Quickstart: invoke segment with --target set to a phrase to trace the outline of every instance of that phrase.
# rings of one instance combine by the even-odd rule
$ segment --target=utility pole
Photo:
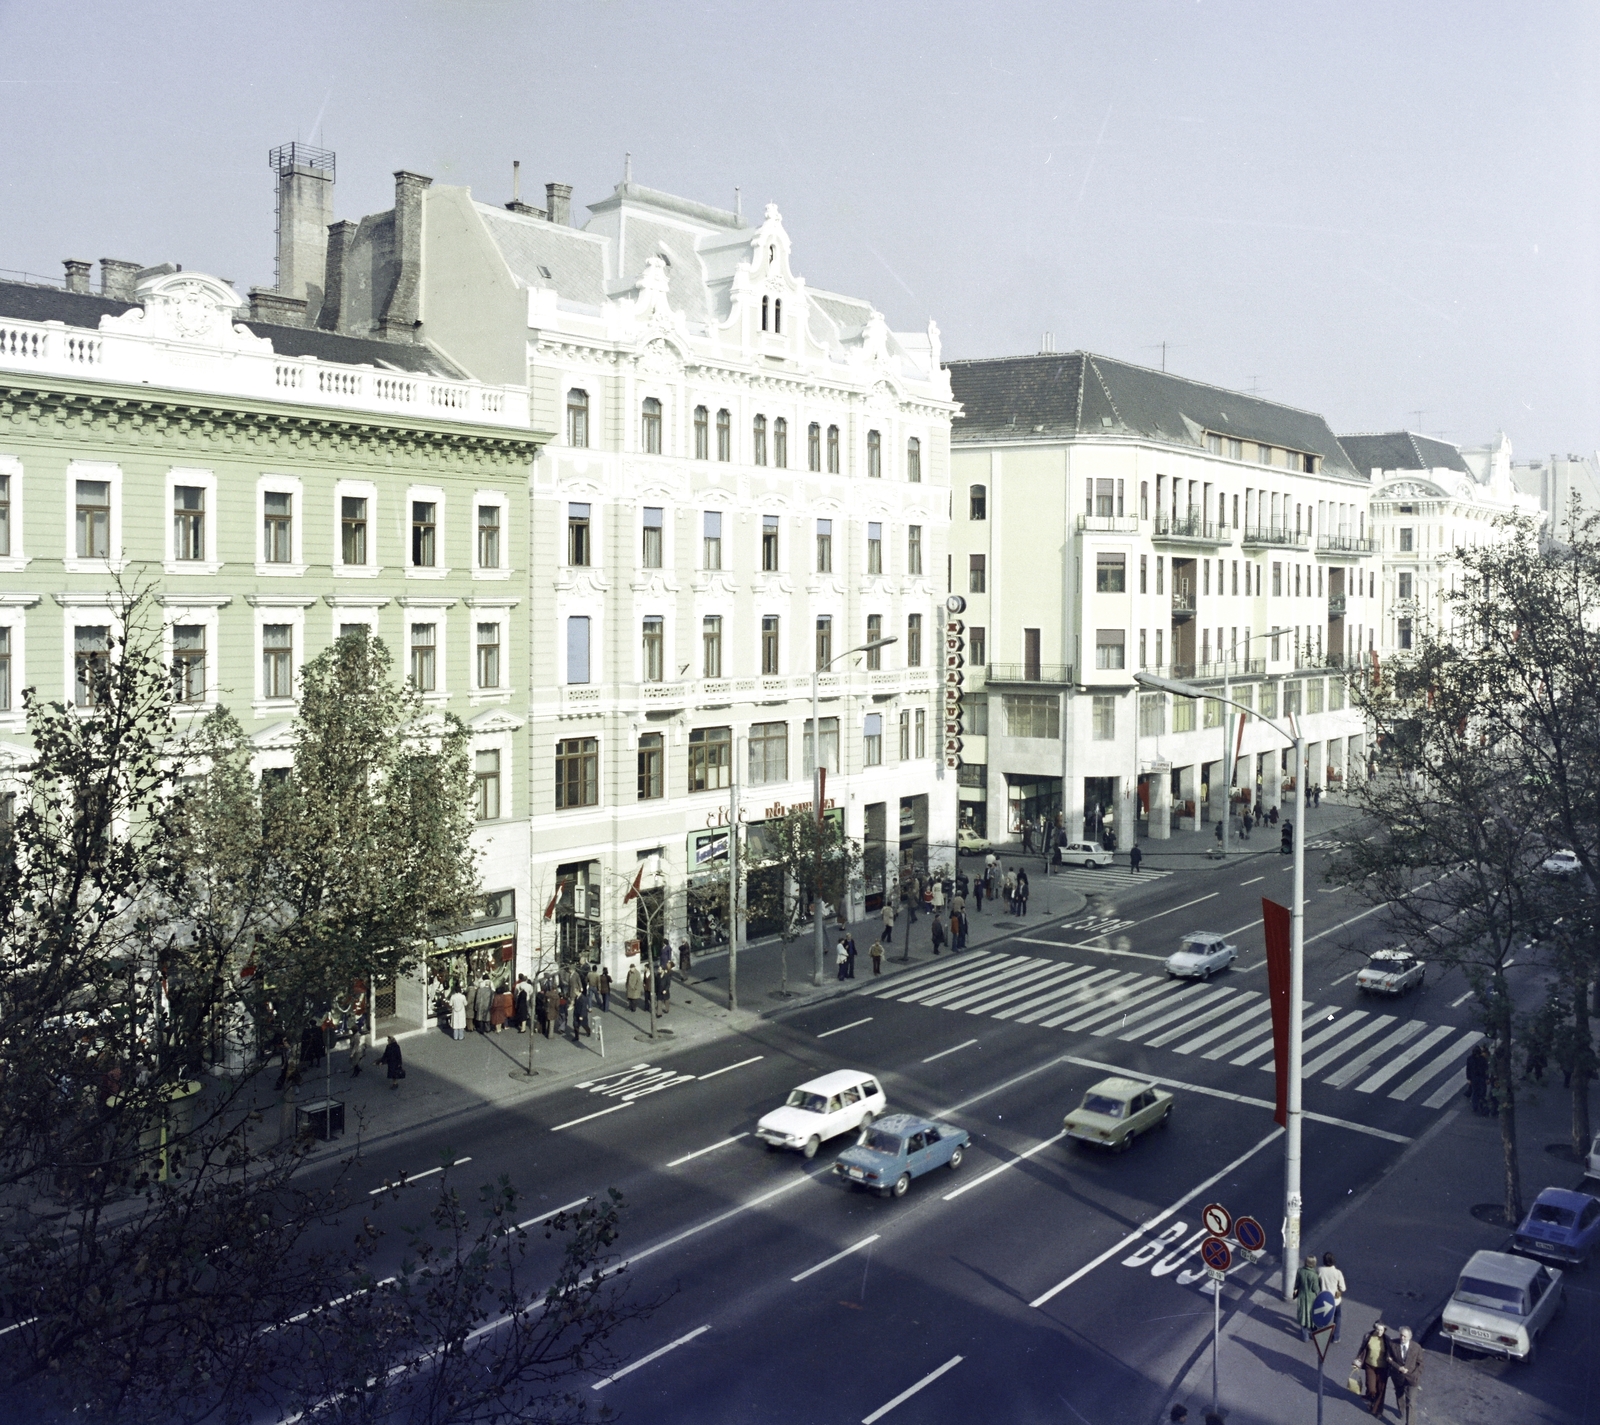
[[[727,915],[729,954],[729,1011],[736,1011],[738,1007],[737,988],[737,963],[739,932],[739,826],[740,814],[739,797],[740,783],[739,772],[741,755],[746,745],[744,737],[735,740],[730,780],[730,813],[728,843],[728,906]]]
[[[1293,895],[1291,917],[1290,1015],[1288,1028],[1285,1181],[1285,1207],[1283,1283],[1285,1301],[1293,1301],[1294,1284],[1301,1253],[1302,1054],[1303,1050],[1302,1003],[1304,988],[1304,870],[1306,742],[1295,721],[1296,823],[1293,829]]]

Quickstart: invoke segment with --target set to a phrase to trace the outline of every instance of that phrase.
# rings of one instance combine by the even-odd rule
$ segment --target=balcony
[[[1235,658],[1196,665],[1190,676],[1196,682],[1231,680],[1236,681],[1265,675],[1266,669],[1266,659],[1239,659]]]
[[[1308,535],[1280,526],[1259,526],[1252,528],[1246,528],[1243,533],[1243,543],[1245,547],[1279,547],[1305,550],[1308,544]]]
[[[1196,611],[1196,597],[1191,589],[1174,590],[1171,597],[1172,619],[1177,622],[1183,622],[1193,618]]]
[[[1131,534],[1138,533],[1140,521],[1134,516],[1090,515],[1079,515],[1077,523],[1078,532],[1123,533]]]
[[[1060,686],[1069,685],[1074,682],[1072,665],[1033,663],[1012,664],[991,662],[987,666],[987,685],[1032,683]]]
[[[1346,555],[1372,554],[1376,552],[1376,542],[1371,538],[1342,535],[1326,536],[1318,536],[1316,553],[1323,555],[1341,556]]]
[[[1328,596],[1328,616],[1330,620],[1343,618],[1346,611],[1346,596]]]
[[[1213,547],[1228,543],[1228,533],[1212,523],[1208,522],[1198,513],[1185,516],[1158,515],[1155,519],[1152,538],[1157,542],[1207,546]]]

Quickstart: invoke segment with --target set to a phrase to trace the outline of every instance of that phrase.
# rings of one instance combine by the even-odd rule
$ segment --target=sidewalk
[[[1379,1318],[1393,1334],[1408,1324],[1426,1350],[1420,1406],[1413,1418],[1459,1425],[1575,1425],[1600,1418],[1600,1388],[1590,1360],[1600,1315],[1600,1298],[1586,1270],[1565,1274],[1565,1311],[1539,1340],[1539,1360],[1528,1366],[1462,1353],[1452,1359],[1437,1329],[1441,1311],[1466,1260],[1478,1249],[1504,1250],[1510,1233],[1473,1216],[1474,1206],[1503,1202],[1503,1165],[1497,1119],[1473,1115],[1464,1098],[1417,1138],[1387,1173],[1325,1220],[1305,1223],[1303,1252],[1332,1251],[1350,1286],[1343,1305],[1342,1337],[1327,1353],[1324,1412],[1327,1425],[1373,1419],[1344,1385],[1361,1336]],[[1316,1357],[1313,1345],[1301,1341],[1293,1307],[1282,1300],[1276,1258],[1269,1256],[1245,1290],[1224,1287],[1219,1399],[1229,1425],[1266,1425],[1315,1420]],[[1582,1169],[1545,1149],[1566,1139],[1571,1102],[1556,1075],[1548,1087],[1518,1086],[1519,1155],[1525,1204],[1546,1186],[1577,1187]],[[1211,1353],[1208,1339],[1170,1391],[1169,1403],[1183,1401],[1197,1422],[1211,1403]],[[1385,1418],[1397,1419],[1391,1389]]]

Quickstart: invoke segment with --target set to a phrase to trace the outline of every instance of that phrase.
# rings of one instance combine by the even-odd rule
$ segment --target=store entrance
[[[1030,778],[1014,778],[1007,775],[1008,816],[1008,835],[1020,838],[1023,822],[1027,821],[1036,827],[1042,816],[1048,824],[1057,822],[1062,808],[1062,780],[1058,777]]]
[[[1083,781],[1084,798],[1083,833],[1084,838],[1098,843],[1110,836],[1114,848],[1117,777],[1085,777]]]

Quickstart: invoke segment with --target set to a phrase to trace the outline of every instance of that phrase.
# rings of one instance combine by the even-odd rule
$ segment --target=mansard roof
[[[1344,435],[1338,438],[1353,465],[1361,472],[1382,471],[1449,469],[1458,473],[1470,475],[1472,471],[1455,445],[1423,435],[1403,430],[1391,432]]]
[[[1006,440],[1056,441],[1086,437],[1132,437],[1203,450],[1208,432],[1320,456],[1323,473],[1366,479],[1368,472],[1352,464],[1325,419],[1319,414],[1084,351],[948,361],[954,397],[965,409],[952,428],[954,443]]]

